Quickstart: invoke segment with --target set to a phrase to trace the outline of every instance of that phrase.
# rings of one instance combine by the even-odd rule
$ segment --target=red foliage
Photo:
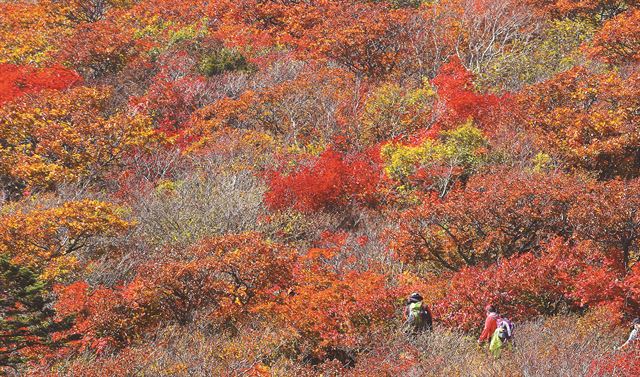
[[[11,101],[23,95],[35,93],[45,89],[62,90],[70,87],[82,81],[79,75],[75,72],[58,65],[47,68],[38,68],[25,65],[21,66],[10,64],[0,63],[0,106],[5,102]]]
[[[136,54],[133,32],[109,20],[101,20],[96,22],[80,24],[73,35],[66,40],[59,53],[58,59],[69,64],[86,77],[95,78],[107,73],[112,73],[121,69]]]
[[[585,192],[578,196],[569,213],[570,220],[574,225],[577,236],[583,239],[591,240],[600,245],[603,250],[607,250],[610,254],[618,257],[615,267],[620,270],[628,269],[632,264],[638,260],[637,254],[640,249],[640,214],[637,209],[640,208],[640,178],[627,181],[617,179],[604,183],[599,182],[588,185]]]
[[[121,293],[117,290],[102,288],[91,290],[86,282],[79,281],[67,286],[59,286],[55,288],[58,298],[56,305],[56,311],[61,316],[73,315],[75,319],[74,328],[61,335],[81,334],[82,338],[67,345],[72,349],[91,349],[98,353],[102,353],[118,342],[128,342],[132,340],[133,333],[127,335],[126,331],[122,332],[112,330],[123,324],[122,312],[117,309],[124,306],[124,300]]]
[[[576,181],[572,178],[560,175],[551,176],[533,175],[502,171],[496,173],[473,177],[464,189],[452,190],[444,200],[433,196],[424,199],[421,204],[402,213],[399,228],[393,236],[392,247],[403,262],[414,263],[425,262],[437,268],[456,270],[464,266],[489,263],[514,254],[537,250],[542,242],[558,236],[568,237],[570,229],[566,218],[571,202],[575,199]]]
[[[608,255],[598,252],[592,243],[586,242],[571,246],[559,240],[555,240],[537,255],[530,253],[518,255],[487,267],[467,267],[449,276],[440,277],[429,283],[436,290],[441,290],[440,285],[446,285],[446,296],[437,299],[433,303],[436,316],[449,325],[470,329],[482,322],[484,313],[483,308],[488,303],[496,304],[502,313],[519,321],[529,319],[541,315],[554,315],[569,310],[585,307],[607,306],[608,320],[618,324],[624,314],[633,314],[637,308],[638,298],[629,287],[633,285],[637,291],[637,272],[632,273],[625,281],[624,275],[612,265]]]
[[[530,253],[512,257],[487,268],[479,267],[467,267],[447,278],[450,282],[446,297],[442,301],[434,303],[435,315],[449,325],[469,329],[483,322],[484,308],[489,302],[497,305],[502,313],[516,320],[522,320],[542,314],[557,314],[561,309],[576,308],[578,304],[570,296],[572,282],[583,263],[582,259],[589,250],[588,245],[582,245],[578,248],[570,248],[556,241],[538,257]]]
[[[640,345],[635,345],[629,350],[623,352],[606,355],[599,359],[594,361],[590,366],[587,376],[592,377],[607,376],[634,377],[640,375]]]
[[[309,165],[299,167],[292,172],[286,175],[276,171],[270,173],[269,182],[270,189],[264,199],[271,209],[281,209],[291,207],[303,212],[307,212],[323,210],[341,210],[357,205],[373,206],[379,202],[377,189],[381,176],[381,171],[377,156],[369,154],[346,155],[329,148],[316,158],[312,159]]]
[[[492,125],[488,122],[501,105],[501,101],[506,100],[495,95],[478,93],[474,88],[473,79],[473,74],[466,69],[462,64],[459,58],[454,56],[447,63],[442,65],[437,75],[432,82],[437,88],[437,93],[442,114],[440,120],[440,125],[445,128],[450,128],[455,127],[466,121],[470,118],[477,122],[486,129]]]
[[[636,73],[626,77],[615,71],[596,72],[583,67],[577,67],[560,74],[547,81],[526,89],[519,95],[531,134],[536,136],[537,143],[549,153],[557,157],[566,164],[568,170],[585,169],[599,173],[601,178],[610,179],[616,176],[630,178],[638,175],[640,150],[638,146],[640,139],[637,129],[640,113],[636,110],[640,105],[640,76]]]
[[[168,135],[171,136],[183,130],[183,123],[187,121],[193,112],[197,110],[203,96],[206,95],[208,87],[206,80],[203,77],[188,75],[172,81],[169,76],[163,73],[155,77],[154,80],[147,93],[144,97],[133,99],[134,104],[140,109],[143,109],[154,115],[155,120],[157,123],[156,129],[163,132]]]

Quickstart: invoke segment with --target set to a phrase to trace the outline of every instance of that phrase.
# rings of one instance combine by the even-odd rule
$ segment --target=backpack
[[[497,322],[497,326],[498,336],[502,342],[504,342],[513,338],[514,324],[507,318],[498,318]]]
[[[405,327],[413,331],[417,331],[432,330],[432,320],[431,313],[421,300],[420,302],[415,302],[407,304],[407,319],[405,323]]]
[[[422,301],[411,303],[410,302],[408,311],[407,322],[408,325],[416,328],[422,325],[424,315],[423,314],[425,310],[422,305]]]

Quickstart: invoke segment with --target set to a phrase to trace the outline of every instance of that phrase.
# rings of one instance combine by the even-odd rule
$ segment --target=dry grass
[[[97,361],[87,355],[57,366],[55,374],[68,376],[91,375],[101,365],[101,370],[124,375],[141,376],[232,376],[253,375],[290,376],[460,376],[520,376],[524,377],[565,376],[587,376],[591,363],[604,355],[608,354],[625,339],[625,330],[599,325],[596,317],[586,317],[562,316],[518,324],[516,345],[512,350],[504,352],[500,359],[495,360],[476,344],[475,337],[437,326],[433,333],[411,339],[397,332],[381,334],[364,350],[359,351],[355,368],[344,368],[335,361],[312,367],[302,361],[304,356],[296,352],[295,337],[281,328],[245,327],[236,335],[216,333],[205,325],[191,325],[185,328],[169,327],[162,330],[152,339],[144,340],[144,347],[133,348],[125,353]]]

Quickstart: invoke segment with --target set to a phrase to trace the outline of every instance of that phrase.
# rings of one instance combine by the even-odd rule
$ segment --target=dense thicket
[[[640,314],[640,10],[633,0],[323,0],[301,1],[251,0],[182,1],[166,0],[0,1],[0,374],[61,375],[449,375],[638,375],[640,354],[637,348],[614,354],[611,347],[624,337],[621,325]],[[490,302],[522,326],[520,348],[492,363],[471,346]],[[401,331],[403,297],[419,290],[434,312],[436,332],[411,341]]]

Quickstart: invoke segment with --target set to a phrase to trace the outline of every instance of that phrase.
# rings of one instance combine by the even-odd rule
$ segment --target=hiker
[[[513,323],[508,319],[499,315],[497,308],[493,305],[487,305],[485,308],[486,316],[484,328],[478,340],[478,344],[482,347],[484,342],[489,342],[489,350],[495,358],[499,358],[503,348],[508,344],[510,348],[512,344],[511,340],[513,335]]]
[[[489,345],[489,350],[495,358],[499,358],[501,354],[503,348],[507,347],[510,348],[513,346],[512,338],[513,334],[513,326],[512,322],[505,317],[499,317],[497,323],[497,327],[492,336],[491,341]]]
[[[622,350],[629,346],[631,344],[635,342],[640,336],[640,318],[635,318],[632,323],[632,330],[626,342],[618,348],[618,350]]]
[[[423,297],[418,293],[412,293],[408,298],[404,313],[405,315],[405,329],[409,332],[414,334],[426,331],[427,330],[432,330],[432,316],[427,306],[423,302]]]
[[[486,317],[484,327],[482,332],[478,340],[478,344],[482,346],[484,342],[489,341],[497,328],[499,315],[496,307],[492,305],[488,305],[485,307]]]

